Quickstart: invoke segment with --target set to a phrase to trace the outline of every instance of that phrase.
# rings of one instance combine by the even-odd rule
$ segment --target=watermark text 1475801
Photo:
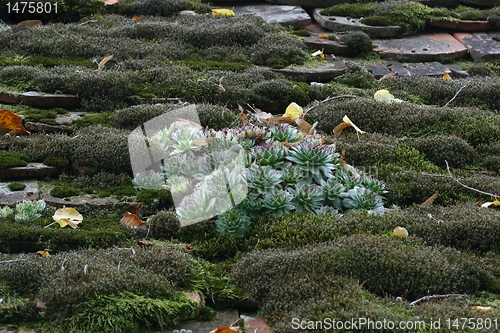
[[[58,14],[58,2],[50,3],[52,2],[8,2],[6,5],[8,14],[49,14],[53,13]]]

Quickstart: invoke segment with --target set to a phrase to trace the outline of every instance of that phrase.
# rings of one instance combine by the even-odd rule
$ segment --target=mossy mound
[[[380,302],[365,294],[365,289],[380,295],[405,296],[409,299],[414,299],[429,293],[441,293],[451,290],[474,293],[479,289],[488,289],[495,280],[491,270],[477,257],[453,250],[406,243],[398,239],[359,234],[354,236],[340,238],[336,241],[308,246],[293,251],[272,249],[255,252],[243,257],[234,267],[231,274],[237,284],[255,298],[263,303],[263,314],[281,330],[288,332],[292,317],[321,319],[328,313],[336,313],[335,319],[339,316],[339,304],[344,310],[349,309],[347,313],[342,311],[346,316],[356,318],[360,316],[359,311],[370,313],[376,308],[383,311]],[[383,313],[397,320],[399,316],[387,306]],[[290,316],[290,320],[277,319],[278,309]],[[356,283],[349,279],[363,281],[363,287]]]
[[[195,259],[183,249],[183,245],[163,245],[146,248],[135,247],[125,248],[110,248],[99,250],[71,251],[53,255],[47,258],[25,255],[12,256],[2,255],[1,259],[14,260],[0,271],[0,279],[8,283],[13,292],[36,299],[42,299],[47,307],[43,317],[51,319],[52,323],[69,332],[101,332],[104,324],[116,331],[138,332],[147,329],[167,329],[187,318],[193,317],[194,309],[199,307],[196,302],[187,298],[182,292],[197,291],[214,296],[214,300],[220,301],[238,299],[238,291],[233,287],[226,286],[218,270],[206,262]],[[107,315],[113,314],[113,319],[109,322]]]
[[[4,150],[0,150],[0,169],[4,169],[12,167],[23,167],[27,165],[30,161],[30,159],[28,155],[20,153],[3,151]]]

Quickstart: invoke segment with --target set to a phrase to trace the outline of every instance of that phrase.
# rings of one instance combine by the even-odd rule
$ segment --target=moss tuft
[[[7,187],[12,191],[21,191],[25,189],[26,188],[26,184],[18,182],[9,183]]]
[[[1,150],[0,151],[0,170],[12,167],[22,167],[27,166],[27,165],[30,161],[30,159],[28,155],[16,152],[9,152]]]

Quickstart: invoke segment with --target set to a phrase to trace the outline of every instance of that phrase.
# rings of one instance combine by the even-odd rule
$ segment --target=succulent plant
[[[151,189],[158,190],[165,189],[165,180],[164,175],[153,170],[146,170],[148,171],[143,171],[136,174],[132,182],[135,188],[142,189]]]
[[[286,156],[287,150],[285,147],[274,144],[266,144],[268,145],[258,146],[253,149],[251,155],[255,160],[257,164],[262,165],[267,165],[274,168],[284,166],[290,163],[285,163],[284,158]]]
[[[254,164],[247,170],[247,183],[249,191],[248,196],[249,198],[254,200],[268,192],[274,190],[281,181],[280,176],[281,176],[279,171],[275,170],[268,166],[261,166]]]
[[[288,124],[280,124],[280,125],[272,127],[269,129],[270,135],[274,140],[280,142],[295,143],[301,140],[302,136],[300,132],[294,127]]]
[[[294,196],[293,202],[297,211],[308,211],[314,213],[322,206],[324,201],[323,194],[321,189],[318,185],[312,184],[305,182],[300,182],[296,188],[290,188],[286,189]]]
[[[261,202],[267,212],[272,214],[278,217],[282,216],[296,209],[293,203],[293,198],[292,194],[286,191],[276,189],[273,191],[269,192],[264,195]]]
[[[297,145],[292,147],[289,151],[289,153],[285,158],[297,165],[303,172],[306,180],[310,183],[313,181],[320,185],[324,183],[326,179],[332,177],[332,172],[337,164],[339,163],[338,154],[328,147],[316,145],[310,142],[302,142]]]
[[[205,134],[197,128],[189,127],[185,128],[181,128],[173,132],[171,136],[172,142],[172,147],[175,149],[169,154],[173,155],[186,154],[190,154],[196,151],[201,150],[201,146],[194,143],[194,139],[203,138]]]
[[[326,205],[335,207],[337,209],[342,209],[342,201],[347,195],[345,186],[342,183],[338,182],[336,178],[331,178],[321,187],[325,201]]]
[[[187,178],[181,175],[173,175],[167,179],[165,187],[169,189],[173,197],[174,196],[183,195],[189,192],[190,190],[191,185],[191,181]]]
[[[254,147],[256,143],[256,141],[254,139],[246,138],[241,141],[240,140],[240,144],[244,150],[248,151]]]
[[[339,212],[336,208],[329,206],[322,206],[315,211],[316,215],[331,216],[342,216],[338,214],[340,213]]]
[[[199,191],[195,190],[192,194],[184,197],[180,203],[176,208],[176,213],[181,222],[181,225],[186,225],[194,223],[205,220],[215,215],[214,212],[214,208],[216,200],[215,198],[211,198],[209,194],[205,191]]]
[[[250,217],[247,216],[245,212],[240,209],[235,208],[227,211],[220,215],[216,222],[219,231],[222,235],[229,234],[234,234],[238,237],[243,237],[247,231],[250,225]]]
[[[41,216],[40,212],[44,210],[46,206],[45,200],[39,200],[37,201],[27,201],[20,203],[16,205],[16,211],[15,220],[21,222],[26,222],[33,221],[37,219]]]
[[[383,206],[382,197],[378,195],[374,192],[369,189],[360,186],[356,186],[347,192],[347,197],[343,199],[343,206],[348,210],[354,211],[355,210],[365,210],[377,212],[384,212]]]
[[[0,209],[0,218],[4,218],[8,216],[13,213],[13,211],[10,207],[6,206],[4,208]]]
[[[281,172],[281,179],[285,186],[292,185],[294,185],[304,180],[304,176],[302,170],[298,167],[294,165],[291,166],[286,168]]]
[[[369,189],[378,195],[382,196],[388,192],[386,189],[385,184],[377,180],[366,177],[361,181],[361,184],[365,187]]]
[[[254,200],[248,199],[250,198],[246,198],[240,203],[239,207],[245,211],[249,217],[254,218],[256,218],[261,215],[265,212],[265,209],[260,199]]]

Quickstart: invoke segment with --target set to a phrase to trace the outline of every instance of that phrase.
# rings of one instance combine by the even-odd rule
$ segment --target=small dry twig
[[[466,185],[460,182],[458,179],[454,178],[452,174],[451,173],[449,165],[446,159],[445,161],[446,165],[449,176],[451,178],[461,185],[462,186],[470,190],[475,191],[482,194],[494,197],[496,199],[498,199],[498,195],[497,195],[479,190]]]
[[[0,264],[5,263],[10,263],[15,262],[26,261],[26,259],[13,259],[15,260],[10,260],[0,261]]]
[[[359,96],[351,95],[339,95],[341,96],[336,96],[332,97],[330,96],[323,100],[319,102],[305,110],[302,116],[303,117],[311,110],[319,105],[329,101],[332,100],[343,98],[356,98]]]
[[[461,298],[463,297],[467,297],[467,295],[465,294],[445,294],[443,295],[437,295],[425,296],[410,303],[409,306],[414,306],[423,301],[427,301],[433,299],[445,298],[450,297],[457,297]]]
[[[470,80],[466,82],[465,85],[462,86],[457,92],[451,100],[446,103],[443,107],[447,107],[458,95],[471,81],[472,80]]]

